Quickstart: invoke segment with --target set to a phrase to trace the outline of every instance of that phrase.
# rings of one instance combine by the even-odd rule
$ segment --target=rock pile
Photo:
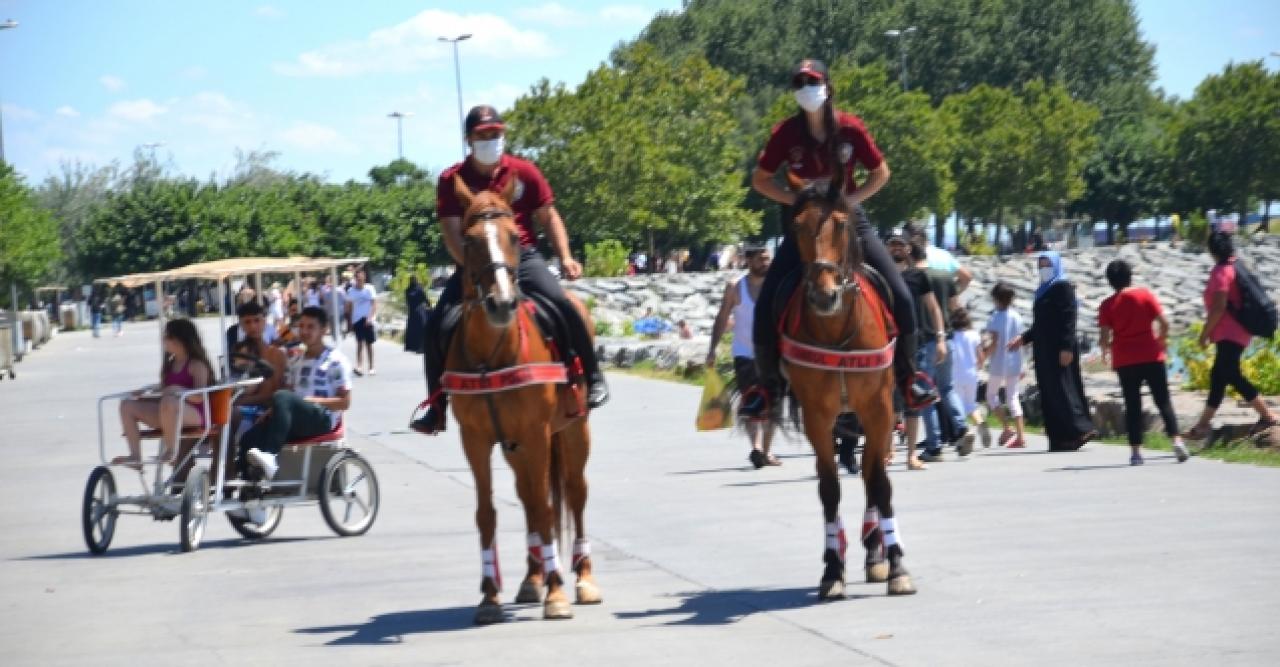
[[[565,285],[590,306],[598,327],[608,326],[608,332],[597,337],[607,360],[626,366],[650,357],[663,366],[701,360],[705,355],[708,338],[727,284],[738,278],[740,271],[643,276],[613,279],[584,279]],[[1176,335],[1204,316],[1201,295],[1212,261],[1208,254],[1188,252],[1164,243],[1156,245],[1130,245],[1066,251],[1064,257],[1069,275],[1077,287],[1081,303],[1080,332],[1097,340],[1097,306],[1113,292],[1105,278],[1105,267],[1113,258],[1124,258],[1135,266],[1134,282],[1154,289],[1165,308]],[[1005,280],[1017,290],[1016,308],[1029,320],[1033,295],[1038,282],[1034,254],[999,257],[965,257],[960,260],[974,272],[974,282],[959,300],[970,310],[976,327],[982,328],[993,309],[989,293],[996,281]],[[1280,303],[1280,237],[1271,235],[1241,249],[1239,252]],[[655,316],[674,323],[685,319],[696,338],[682,341],[669,334],[656,340],[622,336],[628,324],[647,316]]]

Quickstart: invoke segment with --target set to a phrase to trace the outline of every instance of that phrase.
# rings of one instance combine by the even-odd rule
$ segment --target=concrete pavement
[[[807,442],[780,442],[784,467],[752,470],[740,436],[692,431],[697,388],[613,375],[614,402],[595,416],[588,524],[605,605],[577,609],[573,621],[543,622],[537,606],[508,606],[509,623],[485,629],[470,626],[480,573],[471,479],[454,430],[435,440],[403,432],[409,411],[423,393],[419,358],[380,342],[378,376],[359,378],[348,422],[354,444],[373,461],[383,492],[382,512],[370,533],[358,538],[334,538],[313,506],[287,509],[280,530],[266,542],[247,544],[216,516],[198,553],[178,554],[176,523],[121,516],[110,552],[89,557],[80,538],[79,513],[85,479],[97,460],[95,400],[98,395],[154,381],[159,360],[155,324],[135,324],[122,339],[65,333],[20,364],[18,382],[0,381],[0,529],[0,662],[7,664],[559,664],[895,664],[1277,664],[1280,648],[1273,621],[1280,612],[1280,572],[1268,563],[1280,547],[1280,471],[1195,459],[1182,466],[1158,452],[1141,468],[1129,468],[1126,448],[1093,446],[1075,454],[1048,454],[1038,438],[1027,451],[981,450],[970,462],[937,464],[920,473],[894,466],[895,504],[918,596],[892,599],[850,570],[850,600],[818,605],[815,592],[821,571],[822,521]],[[510,600],[522,570],[524,522],[505,464],[498,462],[499,542]],[[846,476],[843,517],[856,526],[863,506],[860,483]],[[216,346],[216,321],[201,320],[205,340]]]

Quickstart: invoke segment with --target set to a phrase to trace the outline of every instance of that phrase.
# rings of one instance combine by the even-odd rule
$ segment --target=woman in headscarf
[[[1060,253],[1049,251],[1040,254],[1038,260],[1040,283],[1034,297],[1032,326],[1009,343],[1010,351],[1028,343],[1033,346],[1033,356],[1046,433],[1050,443],[1050,451],[1075,451],[1098,435],[1091,420],[1083,387],[1076,334],[1078,305],[1073,284],[1068,280]]]
[[[429,297],[416,276],[411,276],[405,294],[407,317],[404,339],[404,351],[420,354],[424,353],[424,342],[427,319],[429,315],[430,302]]]

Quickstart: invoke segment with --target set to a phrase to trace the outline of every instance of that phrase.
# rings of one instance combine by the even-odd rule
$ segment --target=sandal
[[[907,465],[908,470],[927,470],[928,466],[918,458],[913,456],[908,460]]]
[[[772,454],[768,454],[765,459],[766,465],[771,466],[782,466],[782,461]]]
[[[1279,424],[1276,420],[1268,417],[1259,419],[1249,430],[1249,437],[1253,437]]]
[[[134,470],[141,471],[142,469],[142,462],[140,458],[129,455],[116,456],[111,460],[110,465],[127,467]]]
[[[1211,434],[1211,428],[1210,424],[1198,423],[1182,435],[1183,438],[1189,440],[1206,440]]]

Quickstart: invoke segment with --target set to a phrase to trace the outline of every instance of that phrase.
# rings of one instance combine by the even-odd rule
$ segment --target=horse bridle
[[[836,274],[837,286],[843,295],[847,291],[859,291],[859,283],[852,279],[853,268],[849,263],[850,251],[846,247],[841,263],[837,264],[829,261],[816,259],[809,263],[809,268],[805,276],[806,291],[813,291],[813,276],[818,273],[829,271]],[[852,225],[852,216],[848,216],[842,224],[846,237],[846,246],[851,244],[854,231]],[[823,230],[833,216],[829,215],[820,220],[813,234],[815,240],[820,237]]]
[[[475,268],[473,284],[478,294],[483,293],[478,277],[486,273],[495,273],[499,269],[505,269],[511,274],[513,289],[518,299],[521,295],[517,279],[517,267],[505,261],[505,257],[501,262],[492,258],[486,266]],[[497,208],[487,208],[467,217],[466,222],[468,228],[476,222],[485,222],[506,219],[514,219],[514,214],[510,211]],[[464,236],[463,243],[464,251],[475,242],[472,238]],[[472,267],[466,267],[470,274]]]

